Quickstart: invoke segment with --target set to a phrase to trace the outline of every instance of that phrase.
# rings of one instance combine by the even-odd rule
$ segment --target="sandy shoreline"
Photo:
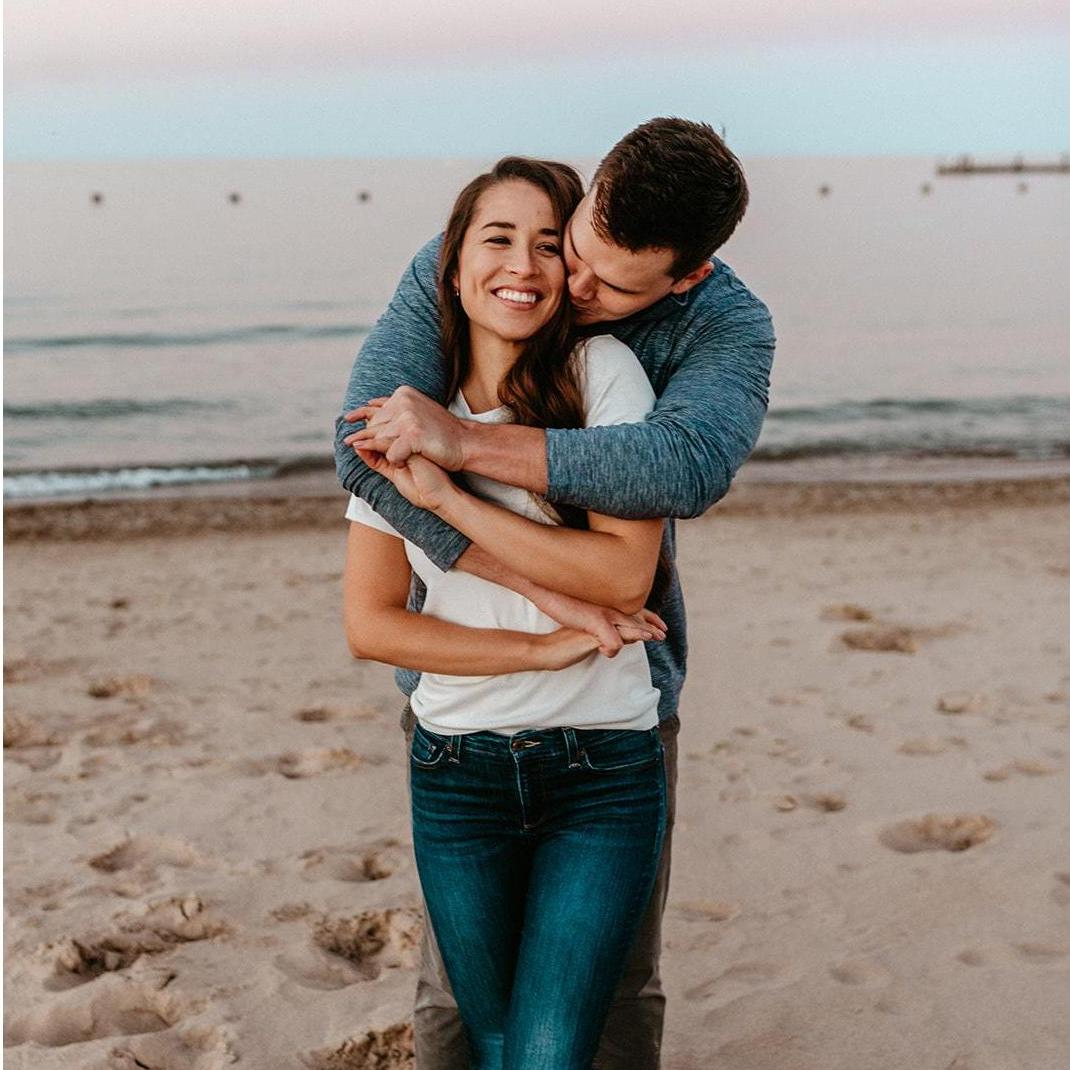
[[[680,564],[689,607],[691,662],[682,708],[680,798],[663,966],[669,1001],[664,1070],[1040,1070],[1061,1065],[1066,1050],[1067,856],[1066,485],[1052,480],[902,486],[741,484],[707,517],[680,525]],[[350,662],[338,624],[343,532],[337,491],[300,497],[211,497],[6,508],[7,1044],[15,1070],[210,1070],[231,1065],[324,1070],[403,1066],[412,989],[417,886],[410,854],[397,694],[388,667]]]

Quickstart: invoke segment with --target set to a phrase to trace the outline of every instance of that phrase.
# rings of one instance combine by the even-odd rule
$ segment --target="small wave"
[[[818,405],[774,406],[767,415],[767,422],[829,423],[900,420],[906,417],[930,415],[993,417],[1067,415],[1070,411],[1070,398],[1022,395],[1005,397],[972,399],[929,398],[907,399],[873,399],[861,401],[841,401]]]
[[[4,404],[3,411],[5,419],[28,420],[92,420],[122,418],[145,415],[167,416],[200,412],[233,410],[235,404],[225,401],[204,401],[176,398],[162,400],[108,399],[70,403],[54,402],[28,405]]]
[[[5,341],[5,351],[8,355],[92,347],[96,348],[119,349],[129,348],[144,349],[175,347],[187,347],[271,341],[304,341],[328,338],[356,338],[370,330],[365,324],[342,324],[311,326],[279,324],[189,333],[145,332],[58,335],[46,336],[12,337]]]
[[[4,500],[81,496],[97,493],[146,490],[155,487],[269,478],[276,474],[276,465],[235,464],[176,467],[137,467],[105,470],[24,472],[4,476]]]

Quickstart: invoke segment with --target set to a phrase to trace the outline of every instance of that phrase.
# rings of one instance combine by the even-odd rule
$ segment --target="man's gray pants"
[[[654,888],[623,977],[616,991],[594,1064],[595,1070],[659,1070],[665,1005],[659,970],[662,919],[669,885],[672,834],[676,807],[678,717],[660,722],[659,730],[664,748],[668,806],[664,844]],[[468,1054],[465,1033],[430,925],[425,924],[414,1011],[416,1070],[468,1070]],[[411,744],[414,716],[407,704],[401,719],[407,743]]]

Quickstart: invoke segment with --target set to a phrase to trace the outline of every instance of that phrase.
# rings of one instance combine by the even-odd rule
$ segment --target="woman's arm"
[[[627,521],[589,513],[589,531],[539,523],[469,494],[454,483],[445,471],[419,455],[413,455],[403,467],[390,464],[382,454],[363,450],[359,453],[368,465],[391,480],[403,496],[413,504],[432,511],[508,567],[534,583],[586,601],[614,607],[626,613],[637,613],[646,603],[656,568],[663,528],[662,520]]]
[[[490,675],[529,670],[555,670],[575,663],[598,648],[598,640],[586,633],[564,627],[546,635],[503,630],[470,628],[406,610],[411,571],[401,539],[358,522],[350,524],[344,579],[344,620],[347,642],[353,657],[384,662],[398,667],[449,675]]]

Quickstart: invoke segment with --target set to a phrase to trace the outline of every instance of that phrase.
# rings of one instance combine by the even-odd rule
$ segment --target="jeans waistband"
[[[638,730],[622,729],[579,729],[568,727],[545,729],[527,729],[509,736],[487,731],[463,734],[444,735],[433,732],[417,724],[415,729],[431,739],[442,741],[455,761],[459,761],[465,752],[476,753],[487,757],[509,759],[516,753],[537,752],[550,756],[559,755],[566,757],[569,768],[580,767],[584,749],[596,741],[604,741]],[[658,733],[657,727],[640,731],[644,734]]]

